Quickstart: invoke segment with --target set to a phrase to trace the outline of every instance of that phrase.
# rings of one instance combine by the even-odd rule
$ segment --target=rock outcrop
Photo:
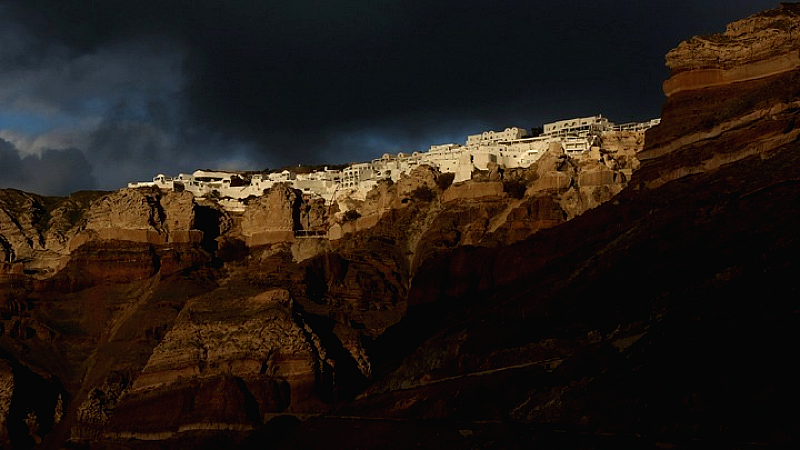
[[[682,43],[666,55],[667,66],[672,70],[672,76],[664,84],[664,92],[669,97],[679,92],[713,87],[717,87],[769,77],[795,70],[800,69],[800,45],[797,40],[800,29],[800,7],[791,3],[783,3],[780,9],[766,12],[729,24],[725,32],[704,37],[695,37]]]
[[[299,210],[301,199],[297,191],[282,184],[278,184],[270,189],[256,201],[247,206],[241,220],[241,232],[249,246],[253,247],[280,242],[291,241],[294,236],[294,231],[300,229],[300,223]]]
[[[43,197],[6,189],[0,193],[0,253],[8,270],[27,273],[45,279],[54,275],[84,251],[79,248],[86,244],[93,245],[102,241],[113,241],[154,245],[197,245],[203,241],[204,233],[196,218],[198,207],[190,193],[162,192],[157,189],[126,189],[113,193],[80,192],[63,199]]]
[[[71,240],[75,238],[84,221],[84,217],[91,201],[104,194],[96,192],[78,192],[66,198],[48,198],[13,190],[1,190],[0,195],[0,257],[11,269],[45,277],[50,276],[64,267],[69,253]]]
[[[87,214],[86,223],[80,237],[70,242],[73,249],[78,247],[86,241],[95,239],[137,242],[156,244],[179,243],[199,243],[202,239],[202,233],[195,226],[196,205],[193,195],[188,192],[163,192],[156,188],[140,189],[124,189],[103,197],[93,204]]]
[[[325,367],[324,350],[311,330],[295,317],[289,292],[281,289],[273,289],[243,298],[229,286],[189,301],[178,316],[175,323],[153,351],[144,369],[123,392],[117,392],[105,433],[113,437],[131,437],[153,435],[168,435],[189,429],[247,429],[259,425],[276,414],[287,412],[312,412],[319,408],[319,401],[313,398],[317,380],[329,376]],[[87,415],[91,413],[96,400],[89,398],[81,408]],[[149,412],[158,407],[159,413],[156,417]]]
[[[554,147],[529,169],[492,168],[461,184],[429,167],[420,167],[396,183],[382,182],[365,197],[327,208],[282,185],[250,203],[244,213],[225,215],[206,201],[148,189],[53,200],[11,190],[0,197],[3,267],[0,284],[0,366],[0,419],[5,420],[5,446],[80,446],[113,448],[284,447],[359,446],[366,442],[413,447],[514,447],[520,440],[552,443],[557,447],[664,448],[683,445],[747,447],[795,446],[800,422],[787,412],[800,400],[790,356],[800,344],[795,278],[800,191],[795,169],[799,163],[799,70],[761,70],[795,51],[796,4],[734,23],[725,34],[684,44],[668,56],[677,90],[668,89],[662,124],[646,133],[608,133],[578,159]],[[724,83],[706,83],[708,70],[719,70]],[[330,229],[336,240],[302,233]]]
[[[588,447],[684,448],[690,440],[700,445],[730,448],[795,446],[800,422],[785,415],[800,398],[786,358],[799,343],[794,274],[800,216],[794,206],[800,199],[796,168],[800,162],[798,70],[791,70],[717,85],[697,85],[669,93],[661,125],[648,131],[640,170],[633,173],[630,185],[609,201],[563,224],[539,232],[514,245],[491,248],[462,247],[425,258],[409,289],[407,314],[396,331],[406,342],[387,336],[376,344],[375,352],[392,349],[396,354],[366,393],[340,410],[339,415],[400,420],[466,421],[520,425],[514,432],[534,434],[532,438],[577,447],[569,438],[554,438],[549,430],[593,436]],[[726,71],[792,50],[797,42],[761,26],[773,22],[794,24],[798,4],[784,4],[781,8],[747,19],[728,28],[736,32],[728,40],[718,37],[709,55],[727,61]],[[444,425],[436,429],[442,435],[454,434],[450,444],[469,446],[474,436],[502,447],[506,427],[474,426],[462,434]],[[541,162],[560,173],[537,185],[543,192],[563,190],[575,167],[555,155]],[[595,169],[584,172],[583,189],[607,177],[593,161]],[[303,435],[310,427],[303,425],[286,440]],[[671,60],[682,71],[695,65]],[[751,53],[739,47],[745,43],[756,45]],[[301,446],[322,442],[309,436]],[[378,425],[359,431],[378,434]],[[391,437],[403,441],[405,431]]]
[[[170,441],[198,433],[247,433],[261,427],[277,414],[317,414],[361,392],[382,366],[383,356],[375,353],[373,344],[405,319],[410,288],[428,259],[468,244],[496,248],[572,219],[609,198],[628,182],[624,171],[633,169],[629,147],[641,144],[635,137],[606,136],[606,142],[578,161],[555,149],[530,169],[503,170],[496,166],[469,182],[452,185],[452,176],[422,165],[396,183],[382,182],[360,202],[355,200],[328,207],[280,184],[261,198],[249,200],[244,213],[225,213],[210,199],[195,199],[187,192],[164,192],[154,188],[126,189],[111,193],[78,193],[66,199],[50,199],[16,191],[2,191],[0,243],[5,261],[0,276],[0,343],[9,353],[53,381],[41,384],[48,396],[30,414],[9,407],[8,441],[18,445],[102,441],[113,447],[129,439]],[[14,398],[23,394],[12,375],[4,385]]]
[[[590,151],[578,158],[569,157],[557,143],[529,168],[501,170],[497,167],[476,175],[474,179],[451,185],[452,179],[427,166],[419,166],[395,185],[385,182],[378,184],[361,203],[348,206],[354,213],[349,221],[346,213],[339,213],[345,219],[331,227],[330,238],[339,239],[350,233],[361,232],[377,235],[392,234],[388,227],[401,226],[407,231],[403,239],[413,268],[417,250],[422,245],[423,254],[460,245],[495,245],[506,244],[526,238],[539,230],[555,226],[603,203],[621,191],[639,165],[636,154],[643,146],[643,132],[607,132]]]
[[[705,38],[694,38],[684,43],[668,54],[667,61],[673,75],[663,85],[668,98],[662,112],[662,125],[648,131],[646,148],[639,155],[643,168],[637,175],[641,187],[655,187],[688,175],[705,172],[754,155],[768,156],[770,152],[794,141],[800,136],[800,129],[796,125],[796,112],[800,106],[796,88],[800,80],[800,62],[798,58],[800,25],[800,6],[785,2],[779,9],[758,14],[729,25],[725,32]]]

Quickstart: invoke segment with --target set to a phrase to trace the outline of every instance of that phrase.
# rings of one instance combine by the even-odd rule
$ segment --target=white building
[[[563,120],[544,124],[542,135],[549,136],[565,136],[569,135],[578,136],[586,136],[591,134],[595,134],[610,130],[614,124],[600,114],[595,116]]]
[[[368,162],[356,163],[346,168],[342,171],[341,184],[343,188],[357,188],[360,182],[373,178],[375,173],[372,163]]]
[[[264,175],[259,173],[206,171],[199,170],[190,175],[180,174],[174,179],[159,173],[152,181],[128,183],[129,188],[153,186],[168,190],[186,190],[198,197],[215,193],[221,198],[231,198],[224,205],[231,204],[230,209],[244,207],[240,200],[252,196],[259,196],[276,183],[286,183],[310,197],[320,196],[328,202],[339,196],[348,196],[352,198],[365,198],[367,192],[381,180],[398,181],[402,175],[422,164],[432,165],[444,173],[455,173],[454,182],[469,180],[474,170],[487,170],[490,165],[497,164],[506,168],[525,168],[537,161],[550,147],[551,143],[558,143],[566,153],[574,155],[589,150],[597,137],[607,131],[643,131],[660,123],[660,119],[616,125],[601,115],[564,120],[544,124],[542,135],[530,137],[525,129],[513,127],[500,131],[488,131],[468,136],[464,145],[450,144],[433,145],[425,152],[386,154],[369,162],[355,163],[341,171],[326,169],[305,174],[297,174],[288,170]]]
[[[505,142],[517,140],[527,136],[527,130],[515,127],[511,127],[501,131],[486,131],[480,134],[470,135],[467,137],[466,146],[469,147],[485,145],[491,145],[498,142]]]
[[[296,179],[297,174],[288,170],[284,170],[281,172],[272,173],[268,174],[268,180],[275,182],[279,182],[290,181]]]
[[[161,189],[170,190],[174,190],[174,183],[173,178],[167,177],[163,174],[159,174],[153,178],[151,182],[128,182],[128,188],[150,187],[157,187]]]
[[[661,120],[660,118],[656,118],[648,121],[642,122],[630,122],[612,126],[611,129],[613,131],[644,131],[660,124]]]

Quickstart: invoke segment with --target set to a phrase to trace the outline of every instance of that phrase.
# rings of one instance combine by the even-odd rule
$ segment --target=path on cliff
[[[555,363],[560,364],[564,358],[549,358],[551,359],[540,360],[524,363],[508,366],[467,373],[423,382],[423,380],[405,387],[401,387],[393,390],[396,391],[411,390],[435,384],[459,380],[463,378],[485,376],[511,370],[521,369],[529,367]],[[362,398],[368,398],[368,396]]]

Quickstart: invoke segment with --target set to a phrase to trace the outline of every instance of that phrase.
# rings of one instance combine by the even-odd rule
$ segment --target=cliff
[[[666,55],[666,62],[672,73],[671,77],[664,83],[664,92],[669,97],[679,92],[722,86],[765,78],[800,69],[800,46],[797,40],[800,18],[800,9],[796,4],[784,3],[779,10],[767,11],[728,25],[725,32],[703,37],[695,37],[682,43]]]
[[[798,5],[785,3],[782,7],[733,23],[723,35],[692,39],[667,55],[673,75],[665,85],[666,98],[661,125],[647,132],[639,168],[626,188],[610,201],[567,222],[539,232],[517,244],[491,249],[468,247],[432,254],[423,262],[409,290],[407,316],[376,343],[375,381],[364,394],[338,411],[339,416],[383,419],[360,430],[363,437],[389,433],[402,446],[424,445],[428,438],[443,446],[510,446],[534,442],[553,447],[613,448],[764,448],[796,445],[800,422],[789,411],[800,398],[787,357],[799,343],[793,254],[798,250],[795,237],[800,218],[793,206],[800,198],[797,180],[800,71],[792,64],[763,70],[762,61],[794,60]],[[333,416],[301,424],[283,440],[299,446],[320,444],[307,430],[330,436],[334,427],[356,425]],[[433,432],[399,424],[396,434],[387,431],[389,421],[421,420],[440,421]],[[707,83],[703,70],[725,70],[726,80]],[[350,442],[364,444],[367,438],[353,438]],[[558,185],[558,176],[546,182]]]
[[[41,374],[48,395],[31,417],[5,405],[7,437],[15,446],[35,445],[57,446],[66,441],[167,440],[221,430],[243,433],[257,429],[278,414],[316,414],[361,392],[373,377],[373,342],[405,317],[410,286],[419,268],[433,253],[466,245],[496,247],[523,239],[540,230],[558,225],[606,201],[626,185],[642,144],[642,133],[608,133],[599,147],[575,160],[555,147],[531,168],[510,170],[495,167],[466,183],[451,185],[451,178],[423,165],[395,184],[381,183],[362,202],[346,199],[331,208],[281,184],[249,202],[243,214],[227,213],[209,199],[195,199],[187,192],[164,192],[154,188],[128,189],[110,193],[80,193],[66,199],[51,199],[16,191],[0,191],[4,260],[0,282],[0,338],[8,361]],[[27,395],[17,370],[7,376],[10,395]]]
[[[673,74],[664,84],[664,90],[668,97],[662,112],[662,125],[648,133],[646,148],[639,155],[643,170],[639,174],[641,185],[652,187],[689,175],[708,171],[725,164],[755,155],[769,157],[770,152],[796,140],[800,132],[796,124],[796,111],[800,106],[797,95],[800,44],[796,36],[800,31],[800,9],[797,4],[785,3],[780,9],[764,12],[729,25],[724,33],[702,38],[694,38],[681,44],[667,55],[667,64]]]
[[[76,195],[66,199],[50,199],[16,191],[0,191],[0,243],[3,259],[0,286],[0,440],[16,448],[80,446],[91,448],[313,448],[334,445],[356,448],[500,448],[542,446],[565,448],[752,448],[796,445],[800,422],[790,412],[799,399],[791,356],[799,343],[795,269],[800,193],[794,168],[798,165],[798,70],[779,62],[793,58],[797,5],[791,4],[732,24],[724,34],[687,41],[667,56],[672,71],[661,124],[646,133],[610,133],[579,159],[553,148],[528,169],[493,168],[459,184],[431,167],[421,167],[396,183],[381,183],[362,201],[348,199],[328,208],[280,185],[248,203],[244,214],[225,213],[209,200],[151,189]]]

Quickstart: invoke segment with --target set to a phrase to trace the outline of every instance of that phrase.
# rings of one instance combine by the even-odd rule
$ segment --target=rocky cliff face
[[[638,168],[637,151],[642,149],[644,134],[639,132],[609,132],[604,135],[598,145],[577,159],[567,155],[556,145],[528,168],[507,170],[497,167],[476,175],[472,180],[452,185],[448,177],[427,166],[420,167],[394,185],[383,183],[370,192],[363,203],[349,206],[357,214],[357,218],[334,226],[331,231],[332,238],[339,238],[347,234],[370,229],[383,222],[396,223],[414,216],[404,228],[407,251],[412,264],[418,248],[439,247],[441,243],[450,248],[460,245],[489,245],[508,244],[525,238],[539,230],[557,225],[605,202],[627,185],[633,170]],[[392,232],[379,226],[371,234],[384,235]]]
[[[497,167],[464,184],[450,186],[452,179],[424,165],[394,185],[382,183],[365,198],[330,208],[280,184],[249,204],[244,213],[229,215],[207,200],[196,200],[189,194],[146,189],[127,189],[111,193],[77,194],[67,199],[49,199],[15,191],[2,192],[4,262],[0,290],[3,312],[0,330],[9,362],[26,365],[57,381],[36,420],[15,413],[7,416],[8,440],[50,446],[68,440],[166,439],[211,430],[245,431],[258,428],[277,413],[315,414],[359,393],[373,376],[372,343],[405,317],[409,288],[418,268],[435,252],[465,245],[500,246],[571,219],[610,198],[626,184],[642,142],[640,134],[608,134],[603,144],[578,161],[555,149],[530,169],[505,171]],[[53,416],[57,400],[62,402],[59,422],[41,420],[42,415]],[[8,391],[17,392],[16,376],[8,377]],[[331,228],[328,239],[316,234]]]
[[[667,57],[674,76],[668,84],[662,124],[646,134],[611,133],[578,160],[554,148],[528,169],[492,168],[459,185],[432,168],[421,167],[395,184],[381,183],[362,201],[343,201],[331,208],[304,199],[299,192],[280,186],[250,204],[243,214],[229,214],[189,195],[145,189],[48,199],[16,191],[0,191],[0,346],[0,441],[16,448],[79,446],[109,448],[320,447],[324,445],[417,447],[511,447],[535,441],[555,447],[616,448],[663,448],[690,445],[744,447],[795,444],[800,423],[787,413],[799,399],[791,356],[798,344],[795,263],[800,196],[794,168],[798,165],[799,72],[774,61],[792,60],[797,5],[789,5],[733,24],[724,35],[687,41]],[[330,229],[328,240],[307,232]]]
[[[197,206],[191,193],[187,192],[175,192],[163,193],[154,187],[153,189],[126,189],[104,196],[92,205],[87,214],[86,222],[81,231],[82,236],[70,244],[75,249],[88,240],[113,240],[159,244],[199,242],[203,237],[196,223]]]
[[[630,185],[612,200],[566,223],[542,231],[517,244],[493,249],[466,247],[428,255],[409,288],[407,316],[376,345],[385,359],[375,360],[376,382],[356,401],[341,407],[340,416],[403,420],[424,418],[460,421],[457,427],[442,425],[435,430],[450,445],[511,445],[502,435],[510,429],[529,440],[563,446],[655,448],[683,448],[690,439],[702,446],[731,448],[797,445],[798,420],[785,414],[800,397],[785,359],[798,343],[794,272],[795,235],[800,219],[793,206],[800,198],[795,172],[798,162],[799,72],[793,65],[762,71],[759,62],[794,58],[797,4],[787,5],[733,24],[724,35],[693,39],[668,55],[673,73],[661,125],[647,132],[641,168],[633,174]],[[343,420],[332,418],[302,425],[284,440],[311,446],[320,441],[299,434],[310,429],[331,431]],[[717,84],[688,74],[711,67],[735,75]],[[563,186],[563,175],[550,176],[542,185]],[[414,446],[407,429],[391,436]],[[376,436],[380,426],[362,428],[362,434]],[[503,423],[500,427],[477,424],[481,421]]]
[[[800,9],[796,4],[784,3],[780,9],[766,12],[729,24],[725,32],[704,37],[695,37],[682,43],[666,55],[667,66],[672,70],[672,76],[664,84],[664,91],[668,97],[679,92],[728,85],[740,82],[751,81],[784,73],[800,68],[800,60],[797,34],[800,29]]]
[[[668,100],[663,108],[662,125],[648,133],[646,149],[639,155],[643,169],[639,174],[641,184],[652,187],[692,174],[701,173],[753,155],[767,157],[772,151],[796,140],[800,133],[796,124],[796,111],[799,107],[797,90],[800,61],[797,35],[800,31],[800,7],[787,3],[777,10],[765,12],[731,24],[724,33],[702,38],[695,38],[683,43],[667,55],[667,64],[673,73],[663,86]]]
[[[70,242],[76,235],[91,201],[103,193],[80,192],[63,199],[46,198],[14,190],[4,190],[0,200],[0,255],[7,271],[12,269],[18,272],[39,273],[46,277],[62,269],[68,255]]]
[[[299,217],[300,195],[294,190],[284,185],[278,185],[248,207],[242,217],[241,224],[242,234],[247,241],[249,246],[256,246],[289,240],[293,238],[295,229],[299,229]]]
[[[103,396],[106,401],[113,396],[114,403],[107,413],[98,407],[98,396],[88,397],[80,407],[81,421],[93,423],[95,435],[117,437],[136,437],[159,436],[165,438],[184,430],[251,429],[281,412],[305,413],[317,411],[321,406],[315,396],[316,378],[334,370],[319,366],[334,363],[325,359],[325,350],[311,329],[296,317],[289,292],[281,289],[268,290],[248,297],[230,286],[188,301],[170,329],[153,350],[143,370],[127,385],[105,390]]]

